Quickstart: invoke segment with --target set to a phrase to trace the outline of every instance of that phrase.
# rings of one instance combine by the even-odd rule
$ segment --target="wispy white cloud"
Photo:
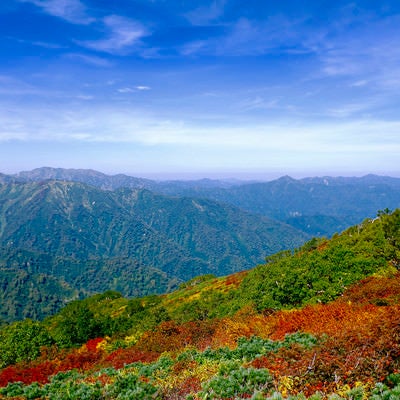
[[[125,94],[126,93],[134,93],[136,90],[132,88],[128,87],[125,87],[117,89],[118,92],[121,93]]]
[[[67,53],[62,56],[66,59],[68,59],[82,62],[86,64],[98,67],[102,67],[107,68],[114,66],[113,62],[107,59],[100,57],[97,56],[78,53]]]
[[[209,126],[177,119],[160,118],[153,114],[140,109],[109,108],[104,106],[69,108],[64,107],[60,113],[60,108],[31,106],[25,109],[3,105],[0,110],[0,118],[2,122],[0,129],[0,140],[26,140],[30,141],[45,140],[57,141],[80,140],[91,142],[130,143],[138,143],[151,146],[165,145],[180,146],[199,146],[203,148],[234,148],[246,150],[257,149],[287,151],[322,151],[326,152],[343,151],[372,151],[377,144],[391,152],[400,150],[400,142],[398,134],[400,130],[400,121],[390,121],[371,119],[362,119],[350,121],[333,120],[317,123],[291,123],[284,121],[273,123],[269,122],[248,124],[226,123],[219,126]]]
[[[278,28],[275,22],[268,22],[264,24],[257,24],[245,18],[242,18],[236,22],[229,36],[224,39],[222,43],[217,43],[217,52],[220,54],[227,52],[228,54],[235,55],[263,54],[269,49],[276,47],[277,45],[275,36],[278,31]],[[282,40],[283,38],[283,31],[282,33]]]
[[[79,94],[81,95],[77,95],[76,98],[78,99],[87,101],[92,100],[95,98],[93,95],[89,95]]]
[[[303,20],[293,20],[281,15],[269,17],[267,20],[261,21],[250,20],[244,17],[225,25],[225,33],[223,36],[215,37],[205,40],[196,40],[185,44],[181,49],[182,55],[199,55],[210,54],[220,56],[257,56],[275,52],[296,54],[309,53],[311,50],[303,45],[305,32],[304,34]]]
[[[367,100],[363,102],[353,103],[342,104],[339,106],[334,108],[330,108],[326,111],[327,115],[337,118],[348,118],[363,112],[367,112],[374,109],[374,104],[376,107],[376,102],[372,102]]]
[[[9,39],[15,40],[20,43],[28,44],[31,45],[44,48],[47,49],[62,49],[66,48],[66,46],[50,42],[37,41],[25,40],[17,38],[12,38],[12,37]]]
[[[362,80],[358,80],[354,82],[353,81],[350,85],[350,87],[363,87],[367,85],[369,81],[364,79]]]
[[[79,0],[19,0],[17,1],[31,3],[42,9],[45,13],[65,20],[71,23],[85,25],[95,23],[103,28],[103,34],[107,37],[96,40],[74,40],[77,44],[88,49],[111,54],[125,54],[135,46],[139,44],[141,38],[147,34],[147,31],[141,23],[119,15],[108,15],[102,18],[96,18],[90,15],[85,5]],[[41,42],[34,42],[33,45],[51,48],[59,48],[62,47],[56,44]],[[106,66],[98,59],[87,57],[86,60],[93,65]],[[81,55],[80,59],[85,59]]]
[[[400,39],[400,32],[398,28],[400,21],[400,16],[392,16],[382,19],[365,21],[354,29],[350,29],[338,33],[331,39],[327,48],[320,51],[318,55],[323,64],[323,71],[326,76],[335,77],[356,77],[357,81],[360,86],[364,84],[368,81],[375,83],[384,82],[386,77],[395,75],[400,77],[400,50],[398,46]]]
[[[223,56],[258,56],[284,54],[296,56],[296,62],[303,66],[305,74],[302,78],[317,82],[321,87],[334,85],[348,91],[341,93],[345,97],[355,95],[358,88],[379,96],[381,103],[392,102],[400,88],[400,32],[400,15],[394,15],[386,17],[376,16],[372,13],[366,14],[352,5],[343,9],[331,23],[315,26],[308,17],[294,19],[286,15],[274,15],[262,21],[242,18],[226,24],[223,36],[190,41],[181,46],[180,51],[182,56],[199,57],[206,55]],[[330,105],[328,112],[341,118],[356,114],[358,106],[345,106],[346,110],[339,106]],[[360,102],[356,97],[345,101],[356,104]],[[386,96],[390,91],[392,98]],[[264,106],[260,103],[254,107]],[[303,59],[298,56],[307,55]],[[353,93],[348,92],[353,89]]]
[[[147,91],[152,89],[148,86],[138,85],[140,86],[130,87],[125,87],[117,89],[118,92],[121,93],[134,93],[140,91]]]
[[[89,49],[112,54],[123,54],[127,53],[140,43],[141,38],[147,35],[147,31],[141,23],[132,20],[128,18],[116,15],[105,16],[103,22],[107,37],[106,39],[77,41],[78,44]]]
[[[223,15],[225,7],[227,0],[215,0],[208,6],[202,6],[195,9],[185,14],[185,17],[194,25],[207,25],[214,22]]]
[[[205,171],[210,170],[216,173],[227,168],[236,171],[252,168],[266,171],[279,170],[286,173],[307,170],[315,174],[321,171],[342,171],[347,174],[351,171],[374,172],[395,170],[400,152],[400,122],[374,119],[345,120],[338,119],[315,123],[279,121],[259,123],[236,123],[232,120],[216,124],[163,117],[145,110],[124,106],[113,107],[96,105],[86,101],[78,107],[33,106],[22,108],[0,104],[0,137],[1,149],[11,146],[49,146],[61,154],[60,162],[68,162],[63,150],[67,147],[85,149],[97,148],[94,156],[85,158],[86,165],[92,167],[105,164],[98,157],[98,151],[102,151],[108,161],[113,157],[119,168],[126,168],[135,158],[141,170],[166,171],[167,167],[179,171],[194,168]],[[31,162],[42,162],[43,158],[36,159],[32,155]],[[70,162],[76,160],[71,153]]]
[[[18,0],[21,2],[26,2],[31,3],[41,8],[44,12],[53,16],[61,18],[69,22],[76,24],[84,24],[84,25],[92,23],[95,19],[88,15],[85,5],[79,0]]]
[[[244,100],[240,103],[240,107],[244,110],[268,109],[270,109],[278,108],[279,99],[270,99],[268,100],[258,95],[258,96],[251,98],[246,99]]]
[[[215,51],[210,48],[210,41],[204,40],[197,40],[184,44],[180,49],[180,51],[183,56],[187,56],[196,55],[206,52],[213,52]]]
[[[67,47],[59,44],[58,44],[47,42],[35,41],[30,43],[32,44],[32,45],[49,49],[62,49]]]
[[[33,85],[15,77],[6,75],[0,75],[0,95],[12,95],[16,96],[43,93],[43,89],[39,89]]]

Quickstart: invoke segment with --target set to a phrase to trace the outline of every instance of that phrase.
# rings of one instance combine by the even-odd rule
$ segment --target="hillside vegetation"
[[[213,201],[188,198],[174,198],[156,194],[143,189],[123,189],[108,191],[76,182],[47,181],[37,182],[0,184],[0,283],[3,289],[0,295],[0,317],[8,321],[25,317],[42,318],[59,310],[67,301],[107,290],[116,290],[127,296],[139,296],[169,292],[182,282],[200,274],[224,275],[249,268],[277,251],[298,246],[306,240],[307,235],[287,225],[251,214],[229,205],[223,205]]]
[[[378,217],[348,229],[330,240],[314,239],[292,252],[282,252],[268,258],[267,262],[251,270],[219,278],[211,275],[199,276],[181,285],[179,289],[169,294],[128,299],[113,291],[68,304],[60,313],[41,322],[26,320],[3,326],[0,332],[0,398],[11,399],[253,399],[374,399],[398,399],[400,393],[400,211],[380,212]]]

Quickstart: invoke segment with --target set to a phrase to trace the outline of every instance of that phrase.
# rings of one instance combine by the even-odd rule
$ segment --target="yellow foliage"
[[[133,335],[127,336],[124,339],[124,343],[125,343],[129,346],[134,346],[132,345],[136,344],[140,337],[141,337],[142,333],[137,332],[137,333]]]
[[[115,318],[123,314],[123,313],[127,307],[127,305],[124,305],[122,306],[118,309],[114,311],[113,312],[111,315],[112,318]]]
[[[112,339],[108,336],[107,336],[103,338],[103,340],[96,345],[96,350],[101,350],[105,351],[107,350],[107,346],[109,342]]]
[[[370,396],[370,392],[372,388],[374,385],[369,382],[364,382],[356,381],[352,388],[349,384],[345,384],[341,386],[339,384],[336,389],[335,393],[346,399],[349,398],[351,400],[352,396],[349,397],[349,393],[348,392],[353,388],[363,388],[364,390],[362,400],[368,400]]]
[[[372,276],[378,278],[390,278],[394,277],[397,273],[398,272],[396,268],[390,263],[389,262],[386,266],[382,267],[375,272]]]
[[[346,397],[347,391],[348,393],[351,389],[351,387],[347,384],[343,384],[345,385],[337,385],[337,389],[336,389],[335,393],[341,396],[342,397]]]
[[[210,379],[217,373],[220,367],[219,363],[216,361],[211,361],[207,360],[207,361],[200,363],[202,364],[193,363],[189,368],[185,368],[178,371],[170,372],[166,374],[158,370],[154,377],[155,377],[157,386],[161,387],[163,392],[176,388],[180,388],[184,382],[191,378],[195,378],[202,382],[208,381]]]
[[[278,385],[278,391],[285,397],[289,394],[293,388],[293,384],[294,382],[292,377],[290,376],[283,376],[281,377],[280,377]]]

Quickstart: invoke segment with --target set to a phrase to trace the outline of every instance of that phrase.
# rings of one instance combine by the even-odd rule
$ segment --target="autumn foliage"
[[[261,337],[276,342],[282,341],[291,334],[302,332],[310,334],[319,340],[313,347],[305,347],[299,342],[278,348],[247,361],[247,367],[268,370],[272,376],[274,388],[281,392],[294,395],[301,392],[308,396],[315,392],[332,393],[346,385],[352,387],[358,381],[369,387],[378,382],[384,382],[389,375],[400,372],[400,308],[398,304],[376,305],[378,299],[393,303],[400,294],[400,275],[389,278],[370,278],[352,287],[340,298],[326,305],[310,305],[298,310],[284,310],[265,315],[256,313],[248,308],[230,317],[178,324],[173,321],[164,322],[152,330],[144,333],[135,345],[110,351],[105,349],[103,338],[90,339],[84,346],[68,351],[44,351],[41,358],[29,364],[22,363],[4,368],[0,374],[0,385],[5,386],[11,382],[22,382],[27,385],[36,382],[46,385],[55,374],[64,371],[75,370],[88,374],[106,368],[122,369],[137,363],[152,365],[163,354],[171,354],[173,366],[168,370],[168,378],[159,376],[159,384],[171,398],[183,398],[191,393],[199,392],[204,381],[217,372],[222,359],[207,361],[210,373],[205,372],[204,367],[195,356],[183,358],[179,354],[190,354],[190,349],[196,349],[196,355],[205,350],[227,348],[226,352],[234,351],[240,337]],[[105,383],[111,380],[102,378]],[[383,285],[389,288],[383,291]],[[163,379],[169,382],[163,384]]]

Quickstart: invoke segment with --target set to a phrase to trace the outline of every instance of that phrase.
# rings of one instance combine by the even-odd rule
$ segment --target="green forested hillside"
[[[3,259],[0,262],[0,286],[2,290],[0,294],[1,308],[0,320],[7,321],[18,320],[29,318],[36,320],[55,313],[72,300],[86,297],[94,293],[103,292],[107,290],[116,290],[132,298],[149,294],[169,292],[178,287],[181,280],[170,276],[157,268],[140,266],[137,261],[126,258],[116,258],[96,260],[75,260],[48,256],[44,254],[20,251],[9,254],[9,248],[0,248]]]
[[[355,282],[373,274],[383,274],[397,271],[400,266],[400,209],[391,215],[383,214],[378,218],[371,220],[367,220],[356,226],[349,228],[340,235],[335,235],[331,240],[321,239],[313,239],[297,250],[292,255],[288,252],[279,253],[267,259],[269,263],[255,267],[244,280],[241,288],[245,297],[251,299],[259,310],[269,308],[296,307],[307,304],[324,303],[331,301]]]
[[[68,299],[110,289],[117,289],[127,296],[166,292],[175,287],[178,283],[200,274],[212,273],[220,275],[242,270],[262,261],[267,255],[286,248],[292,248],[303,242],[307,236],[287,225],[251,215],[232,206],[218,204],[212,201],[168,197],[137,189],[122,189],[115,191],[107,191],[76,182],[48,181],[8,184],[0,185],[0,278],[7,282],[8,292],[8,301],[18,305],[18,312],[11,314],[1,310],[4,319],[43,316],[48,308],[39,302],[35,291],[18,292],[18,278],[22,273],[35,282],[41,282],[43,276],[55,278],[51,310]],[[11,271],[16,271],[14,283]],[[41,285],[40,290],[46,292],[46,288]],[[35,296],[32,304],[30,294]]]
[[[397,399],[400,393],[399,331],[400,285],[400,210],[380,212],[378,218],[364,221],[329,240],[314,239],[292,252],[282,252],[268,258],[267,262],[249,271],[218,278],[208,275],[194,278],[170,294],[132,299],[126,299],[117,292],[111,291],[68,304],[60,313],[41,322],[27,320],[3,326],[0,333],[0,399],[121,399],[126,398],[157,399],[237,399],[346,400],[365,399],[378,400]]]

